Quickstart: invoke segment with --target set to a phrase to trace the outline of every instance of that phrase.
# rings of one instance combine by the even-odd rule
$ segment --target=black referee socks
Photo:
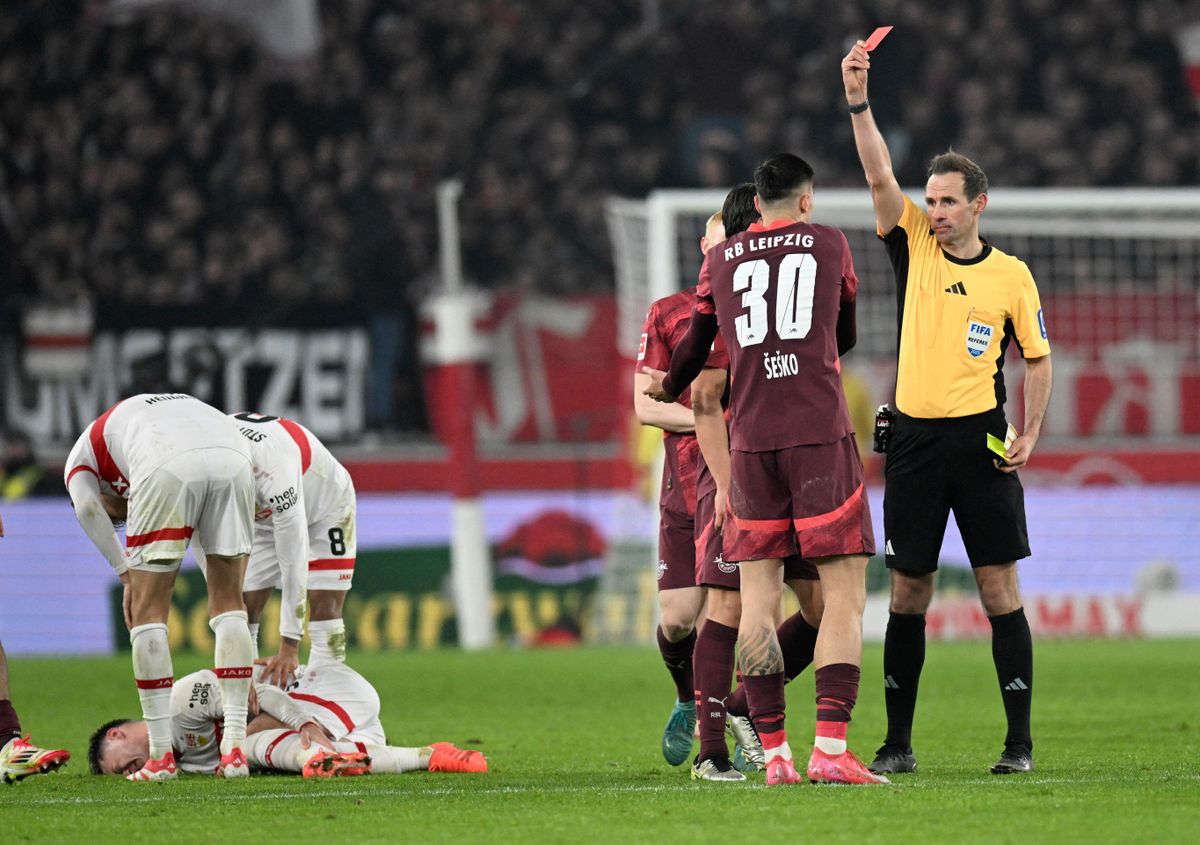
[[[919,681],[925,657],[925,614],[903,614],[891,612],[886,631],[884,651],[885,700],[888,720],[887,745],[907,750],[911,749],[911,734]]]
[[[1019,748],[1031,753],[1030,715],[1033,669],[1032,642],[1029,626],[1023,607],[1010,613],[989,617],[992,628],[992,650],[1008,724],[1005,745],[1007,749]]]

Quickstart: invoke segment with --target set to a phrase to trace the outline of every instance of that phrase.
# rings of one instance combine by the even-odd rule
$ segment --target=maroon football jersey
[[[672,353],[687,331],[697,291],[694,287],[657,300],[650,307],[644,324],[635,372],[640,373],[643,366],[664,370],[669,367]],[[678,434],[666,432],[663,437],[666,453],[660,506],[694,514],[697,495],[698,467],[704,463],[695,434]],[[728,369],[730,361],[719,338],[708,357],[705,367]],[[691,409],[690,390],[685,390],[677,401]]]
[[[848,243],[842,231],[828,226],[784,221],[767,225],[757,224],[711,249],[704,260],[696,296],[697,311],[715,314],[730,358],[730,448],[750,452],[777,450],[794,446],[836,442],[853,431],[842,386],[835,333],[841,300],[852,301],[858,287]]]

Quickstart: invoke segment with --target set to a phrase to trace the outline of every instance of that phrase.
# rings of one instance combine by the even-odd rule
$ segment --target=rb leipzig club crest
[[[992,340],[995,329],[991,326],[974,320],[970,320],[967,327],[966,342],[967,350],[972,357],[978,357],[986,352]]]

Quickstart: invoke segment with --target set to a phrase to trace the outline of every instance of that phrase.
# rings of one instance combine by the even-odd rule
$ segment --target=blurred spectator
[[[60,475],[56,473],[47,474],[37,461],[31,441],[28,436],[14,429],[0,433],[0,442],[3,448],[3,461],[0,467],[0,500],[11,501],[22,499],[32,496],[61,495],[65,494]]]
[[[661,3],[658,29],[646,31],[641,2],[374,0],[322,4],[322,45],[317,72],[288,80],[261,55],[248,30],[169,4],[108,17],[100,0],[9,3],[0,19],[0,247],[0,268],[13,295],[56,300],[86,292],[114,306],[215,308],[225,320],[324,320],[334,313],[356,314],[390,350],[371,380],[413,370],[410,278],[435,266],[437,241],[434,187],[444,176],[464,177],[463,232],[467,273],[492,287],[532,287],[550,294],[611,288],[611,257],[603,236],[603,198],[611,192],[639,196],[659,186],[723,186],[747,178],[747,163],[780,149],[796,149],[816,164],[820,186],[862,186],[835,73],[847,41],[881,22],[897,26],[878,57],[886,72],[874,78],[902,184],[922,184],[926,161],[948,141],[1004,180],[1002,185],[1182,185],[1200,180],[1196,112],[1171,34],[1192,21],[1179,0],[1090,0],[1065,6],[1049,0],[994,0],[986,4],[905,4],[890,0],[852,0],[837,5],[738,0]],[[392,414],[386,396],[372,416]]]

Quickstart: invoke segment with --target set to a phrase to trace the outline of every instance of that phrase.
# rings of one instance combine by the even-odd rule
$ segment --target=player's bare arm
[[[1027,464],[1039,438],[1041,425],[1047,408],[1052,386],[1052,367],[1050,354],[1036,358],[1026,359],[1026,371],[1024,385],[1025,418],[1023,431],[1013,442],[1008,451],[1008,458],[1004,466],[997,463],[1000,470],[1007,473],[1013,472]]]
[[[721,401],[727,382],[727,373],[723,369],[705,368],[693,383],[691,397],[695,416],[697,440],[706,463],[717,485],[716,501],[714,507],[714,526],[718,531],[722,530],[731,477],[728,432]]]
[[[893,171],[890,155],[883,137],[875,122],[870,107],[851,115],[856,146],[872,195],[878,229],[883,234],[890,232],[900,220],[904,206],[902,193]],[[868,75],[870,60],[864,41],[859,40],[843,59],[841,69],[848,106],[855,107],[868,101]]]
[[[644,372],[634,374],[634,408],[638,421],[644,425],[654,426],[670,433],[692,433],[696,427],[693,412],[675,400],[658,399],[648,392],[654,381],[654,377],[645,372],[648,368],[643,368]],[[657,381],[661,387],[661,375]]]

